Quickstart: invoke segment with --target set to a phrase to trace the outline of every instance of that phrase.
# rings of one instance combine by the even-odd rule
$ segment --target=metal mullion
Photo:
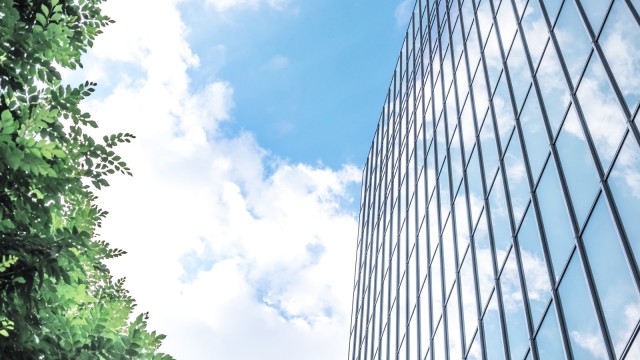
[[[395,298],[391,299],[392,291],[392,283],[391,278],[393,275],[392,259],[395,247],[394,244],[393,222],[391,218],[393,215],[394,202],[392,202],[389,217],[389,242],[390,240],[389,249],[389,276],[388,289],[389,299],[387,305],[388,305],[387,320],[388,327],[387,338],[387,359],[390,360],[390,340],[392,335],[390,326],[391,316],[391,306],[395,300]],[[388,160],[393,164],[395,152],[395,132],[396,130],[394,121],[393,127],[393,131],[390,135],[391,147],[389,154]],[[391,178],[389,182],[390,186],[389,190],[389,196],[394,197],[392,196],[394,189],[393,174],[393,170],[392,168]],[[396,100],[395,102],[395,91],[396,83],[395,79],[396,75],[394,71],[394,79],[392,83],[394,97],[393,108],[395,113]]]
[[[422,316],[420,304],[421,292],[420,255],[420,249],[419,245],[420,241],[419,232],[415,234],[415,250],[417,258],[416,261],[416,317],[417,345],[416,350],[418,359],[420,359],[422,352]],[[414,95],[420,98],[415,101],[416,105],[418,100],[422,102],[422,107],[424,110],[424,67],[422,59],[424,50],[423,43],[423,21],[422,0],[417,1],[419,17],[419,42],[420,46],[419,51],[420,61],[420,86],[419,93]],[[418,218],[418,209],[419,203],[416,203],[415,209],[416,229],[419,229],[418,221],[423,220]],[[424,114],[416,114],[416,118],[414,122],[414,128],[419,120],[424,123]],[[417,168],[417,150],[414,159],[414,167],[416,174],[416,180],[418,175]],[[421,126],[423,133],[422,139],[423,151],[425,145],[424,126]],[[418,56],[414,48],[414,71],[416,71],[416,59]],[[415,188],[416,197],[419,195],[417,181]],[[419,129],[416,129],[416,136],[417,136]],[[416,147],[419,146],[416,138]],[[426,199],[426,188],[425,190],[425,201]],[[420,160],[424,163],[424,159]],[[426,183],[426,174],[425,176],[425,181]],[[414,32],[415,35],[415,27]]]
[[[534,218],[541,243],[548,274],[552,285],[551,292],[552,298],[558,319],[561,336],[565,355],[568,359],[572,359],[571,347],[564,317],[564,313],[560,303],[557,285],[551,260],[550,251],[547,242],[547,238],[543,228],[541,212],[535,191],[537,180],[542,176],[542,172],[535,180],[533,177],[528,158],[528,152],[525,145],[525,137],[518,117],[516,125],[520,139],[521,150],[525,161],[525,166],[531,192],[531,204],[534,214]],[[532,85],[527,96],[535,96],[542,112],[542,117],[547,133],[549,139],[553,139],[548,121],[546,107],[542,99],[542,94],[536,74],[536,68],[542,60],[541,58],[537,65],[533,63],[522,25],[521,19],[517,11],[517,6],[515,6],[515,0],[512,0],[512,6],[516,15],[518,30],[521,39],[532,78]],[[544,4],[538,1],[541,10],[546,22],[550,23]],[[554,46],[547,40],[546,46]],[[545,162],[548,162],[548,155]]]
[[[613,167],[612,165],[607,174],[605,179],[602,183],[602,190],[607,201],[607,203],[612,219],[621,239],[623,250],[624,251],[634,279],[636,283],[636,288],[640,290],[640,276],[639,272],[640,264],[637,263],[631,247],[629,238],[624,229],[623,222],[617,209],[617,205],[616,204],[610,188],[608,178]],[[627,130],[622,138],[622,141],[616,152],[613,163],[615,164],[626,141],[627,137],[634,136]]]
[[[362,254],[362,242],[358,241],[356,252],[356,260],[354,266],[354,289],[352,299],[352,306],[351,311],[352,313],[350,327],[350,336],[353,341],[349,341],[348,355],[352,354],[351,358],[355,359],[356,344],[357,338],[356,333],[357,335],[358,310],[359,306],[360,278],[361,273],[360,271],[359,260],[361,260]],[[358,237],[360,240],[363,231],[362,227],[365,221],[361,220],[358,230]],[[361,213],[360,220],[365,216],[361,209]],[[363,173],[363,178],[366,186],[366,180]],[[364,196],[361,202],[362,204],[364,201]],[[367,159],[367,164],[369,163],[369,159]],[[367,165],[366,164],[365,169],[366,171]]]
[[[364,247],[364,255],[362,256],[359,274],[359,283],[366,282],[367,274],[362,272],[367,264],[367,255],[369,255],[369,240],[368,242],[370,227],[370,212],[368,211],[366,215],[366,218],[364,226],[364,232],[361,243],[361,252]],[[364,298],[368,288],[368,284],[359,284],[359,290],[361,287],[362,292],[358,294],[361,297],[362,305],[358,306],[356,317],[359,317],[358,331],[362,336],[363,332],[365,337],[358,339],[358,357],[355,359],[359,359],[362,349],[362,344],[366,337],[366,330],[363,331],[363,320],[365,316],[364,311]],[[369,204],[371,199],[371,187],[369,183],[372,169],[371,160],[368,161],[369,166],[367,166],[368,172],[366,179],[367,185],[366,203]],[[361,313],[360,309],[362,309],[362,315]]]
[[[602,50],[599,40],[600,33],[602,32],[613,7],[614,2],[611,2],[603,20],[602,26],[598,34],[594,34],[589,28],[588,32],[593,45],[594,50],[603,65],[609,83],[614,92],[620,106],[627,120],[626,124],[627,126],[633,134],[636,141],[640,146],[640,134],[633,122],[633,113],[634,109],[630,109],[627,104],[608,63],[608,61]],[[585,11],[580,3],[576,3],[578,10],[578,12],[584,22],[588,22]],[[614,165],[612,161],[608,169],[603,169],[603,179]],[[638,14],[633,13],[635,17]],[[630,6],[628,10],[632,10]]]
[[[389,173],[386,168],[389,166],[389,160],[390,154],[394,151],[390,143],[391,133],[389,125],[387,126],[385,132],[385,141],[384,141],[386,152],[383,160],[385,164],[384,179],[384,199],[383,203],[384,209],[384,242],[382,252],[382,284],[384,285],[386,278],[388,291],[386,292],[387,300],[387,317],[384,316],[384,302],[380,308],[380,332],[379,349],[382,345],[383,330],[387,327],[388,329],[390,305],[391,304],[390,297],[391,279],[390,281],[391,270],[390,266],[387,266],[385,252],[388,246],[389,250],[388,256],[390,261],[392,252],[391,247],[392,243],[391,236],[392,228],[388,228],[387,213],[391,211],[389,208],[388,194],[388,186],[389,188],[388,177]],[[389,334],[390,330],[387,330],[386,359],[389,360]],[[390,98],[388,95],[387,100],[387,110],[390,105]],[[381,297],[386,295],[381,287]],[[387,117],[387,124],[389,123],[390,119],[389,114]],[[385,354],[381,354],[380,356],[381,360]],[[390,235],[386,235],[388,230]],[[388,240],[389,244],[385,244]]]
[[[638,13],[639,10],[640,12],[640,9],[635,9],[633,3],[632,5],[631,0],[627,0],[625,1],[632,15],[638,24],[639,26],[640,24],[640,16]]]
[[[361,323],[366,315],[366,323],[363,330],[361,325],[361,331],[364,330],[364,336],[361,340],[360,348],[364,348],[364,359],[367,359],[367,344],[369,340],[370,313],[371,295],[372,291],[371,286],[373,252],[373,231],[374,231],[371,218],[372,214],[372,211],[368,211],[367,216],[368,216],[367,239],[371,236],[371,241],[367,240],[367,246],[365,252],[368,256],[368,260],[366,260],[365,267],[369,266],[363,279],[367,282],[364,288],[364,292],[366,292],[366,312],[364,312],[364,293],[363,294],[363,313],[361,319]],[[371,185],[369,188],[369,203],[373,203],[372,197],[376,195],[371,193]],[[375,158],[373,158],[372,162],[375,162]],[[370,172],[374,172],[372,168]],[[361,349],[358,351],[361,353]]]
[[[415,284],[416,288],[415,293],[415,314],[416,318],[411,321],[416,321],[416,335],[417,343],[415,346],[415,352],[419,359],[421,354],[420,305],[420,269],[419,262],[420,250],[418,232],[415,233],[411,235],[414,239],[415,273]],[[414,147],[413,165],[414,173],[414,182],[412,185],[415,204],[413,217],[416,225],[415,228],[418,231],[420,218],[418,220],[419,208],[418,168],[417,148],[418,130],[417,124],[418,120],[418,115],[416,114],[413,121]],[[421,0],[414,5],[418,7],[418,26],[419,36],[416,35],[415,17],[412,23],[413,45],[418,40],[421,48],[413,48],[413,58],[412,56],[413,65],[414,79],[416,79],[418,71],[416,61],[418,51],[422,52],[422,16],[420,11],[421,7]],[[419,94],[414,89],[413,94],[413,102],[418,109],[417,103]],[[422,82],[422,65],[420,68],[420,76]],[[415,84],[413,87],[416,88]]]
[[[475,293],[475,303],[477,316],[476,321],[477,327],[475,332],[479,338],[483,359],[486,358],[486,353],[484,343],[485,334],[480,321],[482,312],[480,300],[479,282],[477,264],[477,255],[475,251],[475,244],[474,235],[470,235],[469,241],[470,243],[469,249],[471,257],[474,287]],[[471,111],[474,129],[474,136],[477,142],[478,136],[477,117],[475,107],[475,100],[472,87],[472,80],[471,67],[469,63],[469,56],[467,46],[468,33],[469,35],[472,27],[477,27],[475,17],[471,21],[468,31],[464,25],[464,18],[460,16],[461,21],[460,26],[463,33],[463,55],[465,58],[465,67],[469,88],[469,106],[471,106]],[[469,184],[469,180],[467,174],[466,166],[464,166],[463,181],[465,189],[465,199],[467,215],[467,225],[469,230],[469,234],[473,234],[473,222],[470,211],[471,207],[470,203]],[[466,342],[473,340],[464,338],[464,344],[465,349],[463,353],[466,354],[470,344]],[[462,14],[462,0],[458,0],[458,6]],[[475,4],[471,3],[475,14]],[[462,159],[466,164],[466,159]],[[467,2],[472,0],[463,0]],[[464,318],[463,314],[460,315]]]
[[[497,124],[494,116],[494,134],[498,146],[499,160],[499,166],[502,170],[501,173],[509,218],[510,227],[512,232],[512,245],[516,261],[520,286],[523,302],[525,309],[525,318],[527,325],[527,330],[529,337],[529,346],[535,360],[538,358],[537,348],[534,345],[534,325],[531,316],[531,310],[526,288],[526,283],[524,277],[524,268],[517,238],[517,225],[514,218],[510,191],[504,158],[504,154],[507,150],[501,150],[502,148]],[[507,62],[505,50],[501,41],[497,41],[503,66],[503,80],[507,85],[515,125],[519,129],[518,113],[518,109],[515,100],[513,86]],[[492,0],[490,4],[492,11],[494,26],[497,38],[501,38],[499,26],[497,19],[497,13]],[[512,8],[516,21],[519,27],[520,23],[517,13],[517,8],[512,3]],[[521,130],[516,128],[517,134],[512,132],[511,136],[504,147],[506,149],[512,136],[520,136]],[[492,96],[490,103],[491,111],[495,113]],[[518,39],[514,38],[511,44],[512,47]],[[500,299],[502,299],[502,293],[500,287]],[[508,353],[508,347],[505,343],[505,348]],[[525,142],[520,141],[521,145]],[[506,328],[506,321],[504,325]]]
[[[591,296],[595,309],[596,317],[603,335],[608,356],[611,358],[615,358],[612,340],[607,328],[601,304],[599,299],[582,239],[580,235],[580,224],[578,224],[562,168],[556,146],[553,142],[550,146],[552,157],[556,165],[558,172],[558,176],[568,210],[579,257],[581,261],[584,273],[586,277],[588,290]],[[594,146],[593,141],[587,128],[582,110],[576,95],[576,91],[569,76],[563,56],[559,50],[559,46],[554,32],[551,32],[551,45],[554,46],[558,55],[565,79],[569,87],[571,99],[576,110],[581,127],[583,131],[592,156],[595,160],[596,169],[600,178],[601,185],[603,176],[603,171]],[[600,189],[590,211],[592,211],[600,195]],[[593,54],[593,49],[587,61],[588,61]],[[543,14],[547,10],[543,7]],[[551,28],[550,24],[548,23],[549,28]]]
[[[448,339],[447,318],[445,309],[446,299],[445,293],[446,293],[445,275],[444,262],[442,230],[443,226],[442,223],[440,185],[440,169],[435,169],[436,173],[435,185],[438,229],[438,237],[440,264],[440,277],[441,287],[440,285],[441,294],[439,294],[441,298],[441,311],[444,340],[445,341],[444,348],[445,359],[449,359]],[[439,7],[436,7],[436,15],[438,34],[437,46],[438,50],[437,54],[438,58],[433,60],[439,62],[440,80],[440,90],[442,94],[442,106],[443,122],[438,126],[444,126],[445,136],[445,150],[448,143],[446,118],[446,104],[443,62],[442,55],[443,57],[442,43],[440,33],[440,20]],[[434,122],[434,131],[433,135],[434,147],[434,154],[436,167],[438,167],[440,162],[439,153],[437,144],[438,138],[435,121]],[[435,106],[432,108],[435,110]]]
[[[404,261],[404,270],[403,268],[405,285],[405,311],[404,338],[407,343],[406,350],[407,357],[409,355],[408,336],[408,331],[409,311],[408,307],[409,285],[409,272],[407,271],[409,254],[408,222],[407,209],[401,208],[399,212],[400,220],[404,216],[404,224],[399,224],[399,230],[403,226],[405,237],[405,259],[398,259]],[[400,156],[404,155],[405,158],[404,165],[400,170],[405,172],[399,176],[399,196],[405,196],[405,200],[404,204],[408,209],[408,191],[409,187],[408,180],[408,167],[409,151],[408,145],[409,139],[408,137],[409,131],[403,135],[403,143]],[[404,69],[405,75],[404,94],[405,92],[404,102],[408,105],[409,76],[408,72],[409,54],[409,46],[410,38],[407,30],[405,37],[404,55],[405,65]],[[407,128],[411,121],[407,108],[406,117]],[[399,234],[398,243],[400,244],[402,232]],[[403,179],[405,175],[407,179]],[[411,23],[414,22],[412,18]],[[402,192],[404,187],[404,194]],[[405,184],[403,188],[402,184]]]
[[[377,208],[377,214],[378,214],[375,228],[376,234],[375,265],[372,272],[377,272],[381,271],[379,266],[380,262],[380,230],[381,226],[379,221],[381,212]],[[372,318],[371,323],[372,329],[372,333],[375,334],[375,329],[376,313],[375,311],[378,300],[377,288],[378,284],[378,277],[376,273],[374,280],[374,286],[373,293],[375,297],[373,305]],[[379,189],[380,179],[382,175],[381,171],[377,171],[375,180],[378,191],[374,193],[377,199],[378,206],[380,206],[381,195],[382,191]],[[380,141],[376,141],[376,155],[375,159],[376,167],[379,168],[381,163],[380,153]],[[377,342],[375,337],[371,337],[371,352],[373,358],[375,350],[375,345]],[[369,309],[366,311],[369,313]]]
[[[433,298],[431,290],[432,278],[432,271],[430,263],[430,243],[429,239],[430,235],[430,226],[433,226],[426,215],[426,220],[427,250],[426,248],[427,264],[427,288],[429,296],[428,298],[429,314],[429,341],[428,356],[433,360],[433,339],[434,331]],[[432,105],[430,106],[432,122],[432,130],[435,134],[435,107],[433,104],[433,96],[434,78],[432,60],[433,40],[431,34],[431,29],[434,25],[432,17],[431,6],[431,2],[427,1],[427,11],[429,15],[429,20],[427,38],[429,53],[429,87],[431,96],[430,101]],[[427,171],[425,162],[425,208],[428,212],[428,198],[430,194],[428,194],[428,176],[426,176]],[[426,123],[423,122],[423,130],[426,135]],[[427,148],[425,148],[425,158],[430,155],[427,152]],[[423,137],[423,142],[426,147],[426,136]],[[424,114],[425,118],[429,114]]]
[[[453,227],[455,243],[456,287],[458,298],[459,329],[460,333],[460,345],[462,349],[463,358],[466,353],[467,347],[467,340],[465,337],[465,329],[464,312],[462,306],[463,298],[460,283],[460,262],[457,243],[458,239],[456,222]],[[459,30],[462,35],[462,40],[460,45],[463,49],[457,66],[454,72],[453,80],[455,89],[456,103],[456,107],[460,113],[460,107],[458,95],[459,92],[456,75],[458,71],[466,71],[468,76],[468,62],[466,58],[467,54],[465,48],[466,39],[462,11],[462,5],[459,0],[457,1],[454,0],[458,7]],[[456,191],[456,198],[461,187],[465,187],[465,201],[468,200],[467,182],[464,173],[466,154],[464,146],[462,125],[460,116],[457,114],[456,118],[458,129],[458,138],[461,154],[462,169],[463,173],[462,178],[462,182]],[[459,67],[462,57],[465,57],[465,69],[460,69]],[[467,227],[470,228],[470,215],[467,213]],[[455,206],[452,204],[452,215],[455,211]],[[468,206],[466,206],[465,211],[469,212]]]
[[[460,281],[460,273],[459,275],[460,261],[458,251],[458,241],[456,211],[453,198],[454,199],[458,189],[454,192],[453,186],[450,145],[454,140],[448,141],[452,138],[448,131],[451,114],[447,114],[445,106],[445,115],[446,123],[445,132],[447,140],[447,162],[449,174],[449,184],[451,208],[451,212],[452,244],[454,251],[455,282],[454,286],[457,294],[457,302],[455,311],[457,311],[459,322],[457,325],[460,339],[464,339],[464,330],[461,319],[463,319],[462,313]],[[451,15],[449,9],[447,12],[447,27],[449,39],[450,57],[452,69],[452,85],[449,96],[454,96],[456,113],[455,118],[458,125],[458,135],[461,128],[459,117],[460,109],[460,102],[458,96],[457,71],[463,71],[456,68],[455,50],[453,44],[453,27],[451,23]],[[464,341],[460,341],[461,353],[465,353]],[[459,144],[462,150],[463,146],[459,136]],[[450,325],[447,318],[447,330]],[[452,1],[451,6],[455,6]],[[448,304],[445,308],[449,308]],[[465,46],[461,43],[460,46]],[[465,154],[462,154],[463,159]]]
[[[510,359],[510,355],[506,330],[506,325],[504,317],[504,309],[501,288],[498,278],[498,268],[493,227],[493,222],[491,218],[490,203],[488,198],[489,194],[489,185],[485,181],[484,159],[482,155],[482,148],[479,131],[479,129],[476,134],[476,145],[478,152],[478,159],[480,163],[480,171],[483,190],[483,201],[488,230],[494,280],[494,291],[497,298],[500,326],[503,340],[502,343],[504,353],[507,359]],[[483,36],[478,25],[476,29],[481,50],[480,60],[481,68],[477,71],[482,71],[485,78],[485,83],[489,101],[489,112],[485,116],[491,116],[490,121],[495,122],[495,110],[493,104],[492,93],[492,86],[489,80]],[[476,24],[478,23],[478,8],[473,0],[474,10],[475,8],[474,17]],[[499,136],[495,138],[499,156],[500,154],[500,142]],[[492,19],[494,16],[493,2],[489,1]],[[483,341],[483,349],[486,357],[486,342]],[[490,26],[487,36],[487,43],[492,29]],[[496,127],[494,123],[494,132]],[[498,42],[500,46],[499,37]]]
[[[400,237],[402,214],[402,209],[400,209],[400,201],[402,186],[402,181],[401,156],[403,151],[402,144],[402,119],[400,114],[397,119],[397,139],[400,139],[398,146],[397,162],[394,155],[394,161],[397,165],[397,175],[394,175],[394,179],[397,179],[397,207],[395,212],[397,221],[397,234],[394,234],[397,249],[396,264],[396,286],[395,290],[396,312],[396,335],[395,350],[394,350],[396,359],[398,359],[398,352],[400,344],[400,298],[399,300],[401,274],[400,267],[401,260],[400,257],[400,248],[401,246]],[[402,50],[401,53],[399,62],[400,70],[400,84],[394,90],[398,95],[399,99],[398,103],[402,106],[402,102],[403,94],[401,90],[402,88],[403,61]]]

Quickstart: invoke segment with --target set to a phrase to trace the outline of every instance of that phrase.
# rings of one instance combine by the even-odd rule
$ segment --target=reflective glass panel
[[[481,347],[480,343],[481,343],[480,335],[477,333],[470,347],[467,357],[468,360],[479,360],[483,359]]]
[[[560,13],[558,20],[554,28],[554,32],[558,41],[562,55],[574,85],[576,83],[583,69],[588,55],[591,48],[591,41],[575,6],[573,1],[565,1]]]
[[[640,318],[640,298],[630,273],[619,239],[603,197],[600,197],[583,235],[583,239],[592,273],[609,332],[613,343],[616,354],[619,357]]]
[[[498,153],[492,117],[490,111],[486,116],[480,134],[482,155],[482,159],[484,167],[486,184],[490,184],[492,183],[498,168]]]
[[[528,335],[524,305],[520,283],[519,272],[517,266],[515,254],[511,251],[500,276],[500,280],[505,319],[507,328],[509,349],[512,359],[522,359],[529,346]]]
[[[514,10],[510,1],[501,1],[499,7],[497,11],[497,21],[499,25],[500,34],[503,47],[507,52],[510,47],[516,33],[517,27],[516,21],[514,15]],[[498,5],[494,3],[494,5]]]
[[[502,149],[504,148],[510,135],[513,130],[515,124],[514,122],[513,109],[511,101],[511,98],[507,84],[505,73],[503,73],[492,100],[496,117],[496,121]]]
[[[475,225],[483,207],[483,200],[484,198],[482,184],[483,180],[481,176],[477,153],[477,148],[474,150],[468,165],[467,166],[467,175],[469,190],[469,195],[472,224]]]
[[[458,303],[458,297],[457,292],[454,288],[448,301],[447,306],[448,335],[449,358],[453,359],[462,359],[462,354],[461,330]]]
[[[570,224],[566,207],[554,163],[550,161],[545,169],[540,182],[536,190],[536,194],[540,205],[540,210],[546,235],[547,243],[551,257],[556,279],[560,276],[570,252],[574,245],[574,237]]]
[[[558,152],[576,216],[578,223],[582,226],[593,203],[599,187],[599,177],[596,171],[591,154],[587,145],[586,140],[576,115],[573,109],[570,109],[556,144]]]
[[[457,244],[458,248],[458,255],[460,259],[468,247],[470,234],[469,229],[469,221],[467,209],[466,196],[464,186],[461,186],[458,194],[455,200],[455,207]]]
[[[558,360],[566,358],[563,348],[561,339],[562,339],[558,326],[559,322],[556,313],[555,308],[552,303],[537,334],[535,339],[540,360]]]
[[[628,107],[633,111],[640,98],[640,58],[640,26],[632,17],[624,1],[615,1],[612,9],[607,19],[600,37],[600,43],[609,65]],[[639,1],[635,0],[637,10]]]
[[[585,280],[584,274],[577,254],[574,254],[565,273],[559,288],[560,299],[562,304],[562,308],[573,355],[574,359],[604,359],[608,358],[600,330],[595,316],[591,298]]]
[[[467,345],[470,343],[473,333],[477,330],[477,308],[473,269],[472,256],[470,249],[467,252],[461,267],[460,274],[460,285],[462,301],[461,302],[463,311],[465,340]]]
[[[544,122],[536,94],[532,90],[528,96],[519,118],[522,129],[525,144],[530,168],[534,181],[537,180],[543,167],[545,161],[549,153],[549,143]]]
[[[539,86],[541,90],[548,119],[553,134],[556,133],[563,117],[570,99],[566,81],[562,71],[558,57],[552,43],[548,44],[543,58],[536,74]]]
[[[547,262],[545,261],[539,234],[536,226],[536,222],[532,207],[529,207],[523,221],[518,234],[518,243],[520,246],[520,257],[522,260],[522,266],[525,270],[524,272],[525,282],[527,289],[527,295],[529,299],[529,306],[531,310],[531,317],[534,327],[537,327],[551,297],[551,286],[549,280],[549,273],[547,269]]]
[[[495,359],[497,360],[505,358],[503,343],[498,306],[495,294],[491,299],[483,318],[483,324],[485,336],[486,353],[488,359]]]
[[[516,1],[516,4],[521,3],[527,3],[521,22],[523,27],[530,55],[533,62],[534,68],[536,68],[540,60],[544,48],[548,40],[548,28],[545,22],[545,20],[537,1]],[[519,8],[523,8],[524,6],[520,4]],[[551,0],[555,2],[557,0]]]
[[[608,179],[609,184],[628,239],[634,254],[637,263],[640,263],[640,221],[638,221],[638,205],[640,202],[640,156],[640,149],[632,136],[627,136],[625,142]]]
[[[620,105],[615,96],[610,85],[603,67],[598,57],[592,56],[585,74],[579,86],[577,94],[579,99],[582,110],[601,162],[604,168],[608,168],[621,141],[622,136],[626,128],[626,121],[624,115],[621,111]]]
[[[489,205],[491,216],[491,220],[497,265],[498,268],[501,268],[507,252],[511,244],[511,232],[509,214],[505,197],[501,172],[499,171],[489,197]]]
[[[581,4],[589,20],[590,25],[592,28],[595,34],[597,34],[600,27],[601,27],[604,16],[610,4],[611,0],[582,0]]]
[[[431,281],[432,313],[435,319],[440,317],[442,313],[443,301],[442,303],[443,292],[441,275],[442,275],[440,258],[439,249],[438,249],[435,255],[430,269],[432,277]]]
[[[509,188],[512,210],[515,224],[519,224],[521,218],[525,208],[529,201],[529,187],[526,174],[526,170],[521,148],[519,136],[516,131],[512,136],[504,157],[504,160]]]
[[[483,212],[474,234],[475,248],[478,276],[482,309],[487,302],[494,284],[493,263],[487,230],[486,217],[484,212]]]
[[[560,6],[562,3],[562,1],[556,0],[544,0],[545,7],[548,15],[552,23],[554,23],[554,21],[557,17]]]
[[[531,74],[526,59],[524,49],[519,35],[515,40],[508,56],[507,62],[509,69],[509,73],[516,104],[516,110],[521,108],[531,82]]]

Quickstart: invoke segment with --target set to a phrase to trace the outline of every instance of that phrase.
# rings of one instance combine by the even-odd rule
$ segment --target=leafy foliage
[[[103,262],[124,253],[99,240],[96,232],[107,213],[97,207],[94,191],[108,185],[106,177],[117,172],[131,176],[130,168],[113,150],[119,144],[131,141],[135,136],[124,133],[114,134],[97,141],[84,131],[98,126],[88,113],[81,111],[79,104],[94,91],[96,84],[89,82],[74,87],[62,84],[59,68],[75,69],[82,66],[80,60],[101,30],[112,21],[100,12],[101,0],[0,0],[0,354],[10,359],[63,358],[67,359],[128,358],[171,359],[168,355],[156,353],[164,336],[146,330],[147,313],[130,319],[136,302],[123,287],[124,280],[114,280]]]

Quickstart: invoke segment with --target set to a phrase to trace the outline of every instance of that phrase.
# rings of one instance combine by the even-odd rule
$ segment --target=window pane
[[[600,43],[617,83],[621,90],[628,107],[633,110],[637,103],[640,96],[640,77],[636,74],[640,73],[640,28],[633,18],[627,7],[623,1],[616,1],[608,17],[600,38]],[[638,6],[639,1],[636,0],[636,10],[640,10]]]
[[[515,255],[513,251],[511,251],[501,275],[500,280],[502,292],[504,311],[508,335],[510,355],[512,359],[522,359],[529,346],[529,338],[527,328],[525,312],[517,265]]]
[[[510,1],[502,1],[497,11],[497,21],[499,25],[501,38],[503,46],[506,52],[511,46],[511,44],[516,33],[517,27],[516,21],[514,15],[514,10]]]
[[[479,333],[477,333],[474,339],[467,356],[467,360],[479,360],[483,359],[480,342]]]
[[[517,36],[508,55],[507,63],[509,68],[511,81],[516,103],[516,108],[520,109],[530,86],[531,78],[531,74],[527,62],[526,57],[520,36]]]
[[[498,167],[498,153],[494,130],[492,117],[490,111],[486,115],[481,131],[480,136],[483,162],[485,173],[485,179],[487,186],[492,183]]]
[[[436,330],[433,341],[433,345],[432,350],[434,359],[445,359],[445,347],[446,347],[444,335],[444,325],[442,319],[440,319],[440,322]]]
[[[590,295],[587,288],[583,271],[576,253],[572,258],[560,285],[559,290],[562,307],[572,350],[574,359],[604,359],[608,358],[602,336],[595,315]]]
[[[494,285],[493,263],[487,230],[486,218],[485,213],[483,213],[476,229],[474,236],[476,257],[477,263],[478,278],[479,284],[482,309],[487,302],[492,289]]]
[[[560,62],[552,43],[548,44],[543,58],[536,74],[543,98],[548,118],[553,135],[557,132],[560,123],[563,117],[569,102],[569,94],[565,78],[560,65]]]
[[[537,181],[546,159],[549,153],[549,142],[543,118],[535,91],[531,91],[526,100],[524,107],[521,112],[519,119],[521,125],[529,163],[533,179]]]
[[[465,191],[464,186],[461,186],[458,194],[455,200],[456,230],[458,251],[458,253],[460,260],[468,246],[470,233],[469,228],[469,221],[468,217]]]
[[[537,1],[528,1],[527,6],[521,21],[524,31],[532,60],[535,68],[537,67],[544,48],[548,40],[548,29]],[[557,0],[553,0],[553,2],[557,2]]]
[[[610,175],[608,180],[614,199],[637,263],[640,263],[640,221],[638,221],[638,205],[640,202],[640,156],[640,149],[632,136],[628,136],[618,157]]]
[[[612,0],[582,0],[581,3],[586,14],[588,18],[593,31],[597,34],[607,10],[611,1]]]
[[[473,150],[471,158],[467,167],[467,174],[469,190],[469,194],[472,220],[472,224],[476,223],[481,211],[484,197],[483,193],[482,182],[483,180],[481,176],[477,153],[477,148]]]
[[[590,62],[586,72],[581,82],[577,93],[584,115],[601,162],[604,168],[608,168],[619,145],[623,134],[626,128],[626,121],[620,107],[619,103],[616,99],[607,78],[603,67],[600,61],[597,57],[593,56]]]
[[[556,278],[560,276],[570,252],[574,246],[573,235],[564,201],[564,199],[558,179],[554,163],[551,160],[547,165],[539,185],[536,192],[540,205],[540,210],[546,235],[547,242]]]
[[[599,187],[599,177],[594,166],[593,160],[580,125],[576,115],[573,109],[570,109],[556,144],[565,177],[578,223],[582,226],[593,203]]]
[[[640,318],[640,300],[629,270],[620,242],[603,197],[600,197],[583,235],[584,243],[592,273],[609,332],[617,355],[619,357]]]
[[[487,359],[504,359],[505,355],[504,352],[503,343],[498,306],[495,294],[494,294],[484,315],[483,320],[483,324],[484,330]]]
[[[518,239],[523,267],[526,270],[524,274],[533,325],[537,327],[546,308],[548,302],[551,297],[549,276],[545,259],[543,253],[542,244],[536,226],[535,218],[533,212],[533,208],[530,207],[526,214],[518,234]]]
[[[466,257],[464,259],[460,272],[460,284],[464,321],[464,331],[467,346],[470,342],[473,334],[477,328],[477,321],[478,317],[477,312],[476,296],[474,284],[473,267],[471,256],[471,251],[467,251]]]
[[[507,142],[509,136],[513,130],[514,126],[513,113],[513,109],[505,74],[503,73],[497,88],[492,99],[496,116],[496,121],[502,147],[504,148]]]
[[[431,285],[432,313],[434,316],[434,320],[440,317],[442,313],[442,308],[443,304],[442,299],[442,291],[441,264],[439,250],[438,248],[435,255],[431,267],[431,276],[432,274]]]
[[[456,276],[455,255],[455,245],[453,239],[453,231],[452,220],[450,216],[444,228],[442,236],[442,246],[444,266],[445,282],[445,296],[448,294],[452,286]]]
[[[454,287],[447,305],[448,334],[448,346],[450,359],[461,359],[462,357],[461,351],[462,347],[460,331],[461,333],[461,327],[459,315],[458,300],[457,292]]]
[[[559,44],[561,52],[573,83],[575,85],[584,67],[587,57],[591,48],[591,42],[574,4],[572,1],[565,1],[554,29],[555,34]]]
[[[511,232],[509,214],[505,198],[505,194],[503,186],[502,176],[499,171],[489,197],[489,205],[491,213],[491,220],[497,265],[497,269],[501,268],[507,252],[511,244]]]
[[[553,23],[558,14],[558,11],[562,1],[554,0],[544,0],[544,2],[546,9],[548,15],[551,20],[552,24]]]
[[[512,208],[515,224],[519,224],[521,218],[525,208],[529,200],[529,185],[527,181],[526,170],[521,148],[519,137],[516,131],[512,137],[505,154],[504,161],[506,170]]]
[[[558,326],[558,320],[555,308],[552,303],[548,312],[540,328],[536,337],[536,342],[538,350],[538,355],[541,360],[557,360],[566,358],[562,345],[561,336]]]

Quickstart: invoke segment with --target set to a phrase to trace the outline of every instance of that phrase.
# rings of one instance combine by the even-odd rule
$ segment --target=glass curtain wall
[[[640,92],[640,0],[417,0],[363,172],[359,229],[348,358],[352,360],[431,359],[640,359],[640,153],[638,119]]]

